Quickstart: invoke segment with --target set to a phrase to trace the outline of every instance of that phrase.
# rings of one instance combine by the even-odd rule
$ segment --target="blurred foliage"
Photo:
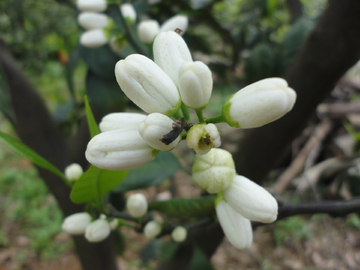
[[[300,242],[304,240],[309,238],[311,235],[311,233],[307,226],[307,221],[298,216],[292,216],[294,217],[290,217],[283,220],[277,221],[274,225],[274,235],[275,241],[277,246],[283,245],[292,240],[295,240],[296,242]]]
[[[54,242],[54,237],[61,232],[62,215],[53,196],[50,194],[42,180],[37,177],[36,169],[31,166],[26,160],[20,158],[10,150],[1,144],[0,167],[0,198],[1,202],[0,211],[2,215],[0,223],[1,228],[0,232],[0,246],[5,247],[14,240],[13,238],[19,235],[25,236],[29,241],[29,249],[38,254],[44,259],[52,259],[57,258],[70,248],[72,244],[68,241],[62,242]],[[25,251],[19,259],[26,260],[27,255]]]

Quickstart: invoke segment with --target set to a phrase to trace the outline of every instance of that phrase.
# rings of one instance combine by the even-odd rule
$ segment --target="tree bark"
[[[304,43],[285,75],[290,87],[297,91],[297,101],[291,112],[279,120],[259,128],[244,131],[244,135],[239,142],[238,152],[234,155],[237,172],[248,177],[254,181],[261,183],[269,171],[274,168],[281,162],[284,155],[289,149],[292,140],[299,134],[315,111],[318,104],[327,96],[347,70],[355,64],[360,57],[360,37],[359,33],[360,25],[360,1],[350,0],[338,1],[329,1],[329,7],[324,12]]]
[[[67,145],[64,139],[60,133],[52,117],[48,111],[43,101],[28,79],[22,72],[18,64],[4,44],[0,40],[0,64],[6,76],[13,108],[15,115],[15,119],[9,119],[12,123],[18,135],[23,142],[62,171],[68,165],[73,162]],[[82,266],[84,270],[117,270],[114,245],[112,236],[100,243],[93,244],[86,241],[83,236],[73,237]],[[83,205],[74,204],[70,199],[70,189],[59,177],[44,169],[38,168],[39,174],[51,192],[57,200],[60,208],[65,216],[75,213],[84,211]],[[83,153],[86,149],[82,149]]]

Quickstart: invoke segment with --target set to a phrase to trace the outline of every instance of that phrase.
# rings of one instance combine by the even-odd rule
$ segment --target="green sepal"
[[[240,127],[239,123],[231,118],[230,113],[230,108],[232,104],[231,101],[230,103],[231,97],[225,104],[222,109],[222,114],[229,126],[236,128],[240,128]]]

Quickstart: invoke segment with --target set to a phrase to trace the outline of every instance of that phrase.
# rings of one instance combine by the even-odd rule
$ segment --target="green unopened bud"
[[[196,155],[192,169],[192,177],[196,184],[210,193],[216,193],[221,191],[229,187],[232,182],[235,175],[235,167],[233,159],[231,153],[225,150],[216,148],[204,155]]]

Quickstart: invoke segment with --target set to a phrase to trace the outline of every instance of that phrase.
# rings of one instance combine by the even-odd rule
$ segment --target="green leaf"
[[[38,166],[48,170],[59,176],[67,182],[67,180],[65,176],[62,172],[49,162],[38,154],[33,150],[21,142],[10,136],[0,131],[0,141],[2,142],[9,147],[14,151],[20,155],[30,160],[30,161]]]
[[[100,169],[92,165],[80,178],[79,180],[75,182],[70,195],[71,200],[75,203],[81,203],[88,202],[94,200],[98,200],[122,182],[125,178],[127,174],[127,171],[111,171]]]
[[[179,218],[185,218],[198,217],[207,215],[211,215],[215,213],[214,204],[216,196],[207,196],[205,197],[193,198],[189,199],[183,198],[175,198],[170,200],[164,201],[159,201],[151,202],[148,207],[149,210],[156,210],[165,214],[172,217]]]
[[[161,151],[154,160],[138,168],[133,169],[129,171],[128,175],[124,182],[115,190],[124,192],[126,191],[145,188],[159,184],[169,177],[177,171],[182,169],[181,165],[177,158],[170,152],[165,152]]]
[[[195,246],[193,255],[192,259],[190,263],[189,270],[214,270],[214,268],[206,255],[199,247]]]
[[[85,106],[87,119],[90,133],[91,137],[93,137],[100,133],[100,130],[97,124],[93,115],[88,101],[87,96],[85,96]]]

